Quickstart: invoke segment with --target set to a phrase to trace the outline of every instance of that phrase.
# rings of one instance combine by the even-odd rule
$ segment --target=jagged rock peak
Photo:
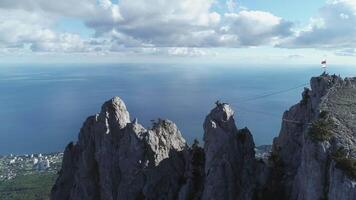
[[[176,151],[180,152],[187,148],[187,145],[185,140],[182,136],[175,123],[169,120],[158,119],[158,122],[154,122],[152,129],[148,131],[148,137],[147,141],[151,148],[154,153],[154,161],[156,166],[164,159],[168,158],[171,151]]]
[[[234,112],[230,105],[226,103],[223,103],[217,102],[215,108],[211,110],[207,117],[206,117],[204,125],[204,129],[207,130],[211,128],[215,129],[218,128],[225,130],[225,132],[229,132],[237,130],[235,123],[234,116]]]
[[[234,112],[230,105],[226,103],[217,103],[216,107],[210,112],[209,116],[216,121],[225,122],[229,120],[232,116],[233,118]]]
[[[125,103],[118,97],[116,96],[111,99],[107,101],[103,104],[101,109],[100,116],[107,118],[112,118],[119,128],[124,128],[128,122],[129,124],[130,122],[130,116],[128,111],[127,111]]]
[[[147,130],[135,120],[131,124],[129,114],[123,101],[119,97],[115,97],[104,103],[99,114],[90,117],[86,120],[81,129],[77,143],[68,145],[64,154],[64,158],[59,176],[52,190],[51,195],[51,200],[86,200],[153,199],[163,198],[164,199],[177,199],[180,191],[186,178],[186,173],[185,169],[189,161],[187,154],[189,149],[176,125],[172,121],[159,119],[152,128]],[[188,189],[193,186],[185,186],[186,191],[185,195],[190,195],[196,191]],[[186,199],[183,194],[181,198]]]

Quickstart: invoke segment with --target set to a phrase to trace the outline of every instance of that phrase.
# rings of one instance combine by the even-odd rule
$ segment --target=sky
[[[356,0],[235,0],[95,0],[0,0],[0,63],[53,62],[57,63],[68,62],[74,63],[91,62],[188,62],[270,64],[317,64],[323,59],[327,59],[329,63],[353,65],[356,60]]]

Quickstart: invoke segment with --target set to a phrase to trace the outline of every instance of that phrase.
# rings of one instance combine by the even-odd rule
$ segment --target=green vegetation
[[[157,121],[155,120],[150,120],[152,124],[152,129],[156,129],[162,127],[167,129],[168,127],[169,129],[170,123],[168,121],[160,118],[159,117]]]
[[[22,175],[10,180],[0,181],[0,199],[3,200],[49,200],[49,197],[52,185],[53,185],[57,176],[55,173],[44,172],[42,173],[35,173],[26,175]]]
[[[319,118],[326,119],[327,118],[329,113],[326,111],[321,111],[319,114]]]
[[[204,166],[205,160],[205,158],[204,149],[199,146],[199,141],[196,139],[194,139],[194,141],[192,145],[192,161],[191,161],[193,166]],[[194,173],[194,169],[193,172],[193,176],[195,172]]]
[[[356,158],[352,158],[347,156],[346,152],[342,149],[338,149],[333,153],[332,157],[335,161],[336,163],[336,167],[340,169],[346,173],[349,177],[356,180]]]
[[[192,145],[192,149],[200,148],[199,147],[199,140],[195,138]]]
[[[328,113],[325,111],[321,111],[319,115],[319,119],[312,122],[311,126],[309,129],[308,135],[315,141],[326,141],[331,139],[332,135],[333,135],[331,131],[333,123],[333,121],[328,117]]]

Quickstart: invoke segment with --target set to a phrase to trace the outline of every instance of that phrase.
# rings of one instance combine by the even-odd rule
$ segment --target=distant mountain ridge
[[[219,199],[236,200],[266,200],[270,199],[313,200],[317,199],[340,200],[353,200],[356,196],[356,78],[343,78],[333,75],[324,74],[310,79],[311,89],[305,88],[301,101],[283,114],[281,131],[274,141],[270,152],[256,157],[255,146],[252,135],[247,128],[240,129],[236,127],[233,111],[229,104],[217,102],[204,121],[204,148],[195,143],[189,147],[174,122],[160,119],[154,123],[152,128],[146,129],[135,119],[131,121],[130,116],[123,101],[116,97],[104,103],[100,113],[88,118],[81,129],[77,144],[70,143],[66,148],[59,177],[52,188],[51,200],[100,200],[143,199],[192,199],[215,200]]]

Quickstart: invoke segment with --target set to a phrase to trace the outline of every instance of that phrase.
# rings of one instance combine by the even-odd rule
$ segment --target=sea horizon
[[[0,79],[0,90],[5,94],[0,99],[1,118],[4,125],[0,127],[0,155],[61,152],[68,143],[77,140],[77,136],[83,123],[88,116],[98,113],[102,104],[114,96],[118,96],[123,99],[131,115],[131,120],[137,117],[139,121],[148,129],[151,125],[151,120],[160,118],[172,120],[176,124],[189,144],[196,138],[202,142],[204,118],[213,107],[215,101],[219,100],[230,104],[235,111],[235,120],[239,128],[248,127],[253,135],[257,146],[271,144],[274,137],[278,136],[283,112],[300,100],[303,89],[303,84],[308,84],[311,77],[321,75],[322,69],[317,65],[288,66],[284,68],[279,67],[255,65],[201,64],[154,64],[58,64],[54,65],[44,64],[18,64],[14,66],[0,65],[1,74]],[[356,75],[355,71],[352,66],[331,65],[328,69],[329,74],[339,74],[343,77]],[[281,93],[253,100],[253,98],[281,91]]]

